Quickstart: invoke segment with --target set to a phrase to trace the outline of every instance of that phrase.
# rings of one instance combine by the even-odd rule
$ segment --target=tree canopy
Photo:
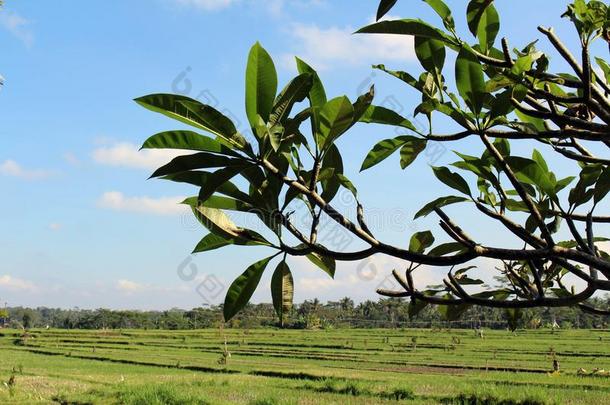
[[[199,253],[231,245],[268,247],[272,254],[249,266],[230,286],[222,310],[227,321],[247,304],[267,268],[276,261],[271,283],[274,306],[279,316],[291,309],[294,285],[287,258],[302,255],[333,278],[336,261],[358,261],[379,253],[403,260],[405,266],[392,272],[400,290],[377,290],[388,297],[410,297],[411,312],[416,313],[430,304],[438,305],[445,318],[454,319],[472,306],[503,308],[516,314],[524,308],[577,306],[592,313],[606,313],[585,303],[598,291],[610,291],[610,259],[604,248],[603,230],[610,220],[602,211],[610,186],[609,151],[610,98],[610,65],[600,56],[593,54],[595,41],[610,41],[610,9],[600,1],[575,0],[563,15],[575,28],[580,48],[575,56],[551,28],[540,26],[538,30],[572,72],[552,71],[551,56],[537,49],[537,40],[520,49],[512,49],[507,38],[497,40],[501,20],[492,0],[470,0],[467,5],[465,26],[474,39],[459,36],[458,19],[442,0],[424,0],[439,16],[442,28],[417,19],[383,20],[359,29],[357,35],[393,34],[414,37],[415,52],[424,72],[418,75],[391,69],[382,64],[374,66],[421,96],[421,103],[413,107],[415,114],[427,117],[428,129],[420,129],[399,113],[374,103],[374,87],[353,101],[346,96],[328,98],[319,74],[303,60],[296,58],[298,74],[280,90],[273,60],[259,42],[251,48],[246,69],[245,108],[252,135],[240,133],[231,119],[212,107],[185,96],[157,93],[135,99],[143,107],[177,120],[205,133],[183,130],[158,133],[144,142],[143,148],[181,149],[196,152],[176,158],[153,173],[152,177],[198,186],[199,194],[184,200],[208,232],[194,249]],[[424,205],[413,217],[438,216],[440,230],[415,232],[408,247],[393,246],[378,239],[370,228],[356,188],[343,169],[343,158],[337,141],[359,123],[377,123],[400,128],[405,134],[376,143],[364,159],[361,170],[374,170],[374,166],[399,150],[401,169],[408,169],[430,142],[450,143],[458,160],[448,166],[432,167],[433,175],[452,192]],[[505,231],[518,241],[515,245],[494,246],[494,240],[474,240],[450,212],[453,204],[466,204],[497,225],[493,232]],[[364,246],[361,250],[335,250],[318,238],[321,217],[328,218],[360,240]],[[480,257],[495,261],[501,287],[489,286],[474,276],[474,261]],[[414,274],[432,266],[448,268],[447,275],[440,286],[416,286]],[[259,218],[266,227],[265,234],[237,225],[225,212],[234,211]],[[334,203],[341,188],[353,194],[355,204],[353,217],[341,212]],[[559,178],[543,155],[559,159],[573,175]],[[460,152],[463,141],[477,139],[483,152],[475,156]],[[456,132],[439,134],[432,127],[440,119],[450,119]],[[383,0],[378,7],[378,20],[401,2]],[[307,227],[297,225],[292,217],[296,209],[308,215]],[[447,66],[447,52],[455,52],[455,66]],[[446,80],[445,73],[452,68],[454,80]],[[449,241],[437,243],[442,232]],[[399,175],[382,181],[400,181]]]

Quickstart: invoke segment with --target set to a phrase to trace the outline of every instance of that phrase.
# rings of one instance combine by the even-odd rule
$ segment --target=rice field
[[[0,403],[119,404],[362,404],[394,403],[427,404],[610,404],[610,377],[603,370],[610,370],[610,330],[545,330],[512,332],[485,330],[482,338],[472,330],[380,329],[283,330],[266,329],[209,329],[193,331],[97,330],[31,330],[26,333],[16,330],[0,330]],[[557,360],[560,372],[553,372],[553,360]]]

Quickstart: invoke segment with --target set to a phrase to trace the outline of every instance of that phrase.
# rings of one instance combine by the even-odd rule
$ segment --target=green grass
[[[485,331],[485,339],[478,338],[472,330],[369,330],[347,329],[309,331],[257,329],[252,330],[146,331],[139,330],[93,331],[33,330],[24,342],[19,331],[0,329],[0,403],[48,403],[81,404],[92,403],[147,404],[374,404],[381,403],[526,405],[551,404],[610,404],[610,377],[577,376],[578,369],[610,369],[610,331],[520,331],[516,333],[501,331]],[[218,364],[225,338],[231,355],[226,365]],[[554,354],[560,362],[561,374],[555,375],[550,373]],[[413,336],[417,336],[417,347],[413,348]],[[14,386],[7,385],[14,374]]]

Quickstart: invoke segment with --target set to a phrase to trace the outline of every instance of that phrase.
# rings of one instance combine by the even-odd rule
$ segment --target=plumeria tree
[[[450,8],[440,0],[423,0],[439,15],[442,29],[418,19],[383,20],[364,27],[357,34],[394,34],[414,37],[415,52],[424,72],[416,76],[379,65],[373,67],[394,77],[422,99],[413,112],[427,118],[428,128],[420,129],[395,111],[374,104],[374,88],[352,101],[345,96],[328,98],[319,75],[305,62],[296,58],[298,74],[279,91],[275,67],[268,53],[257,42],[249,53],[246,74],[245,108],[252,136],[240,133],[230,119],[214,108],[182,95],[154,94],[136,99],[140,105],[194,127],[201,132],[178,130],[155,134],[143,143],[143,148],[183,149],[196,152],[178,157],[157,170],[151,177],[192,184],[200,191],[185,202],[208,231],[193,251],[203,252],[231,245],[267,247],[273,254],[249,266],[230,286],[224,304],[225,319],[231,319],[249,300],[271,262],[277,258],[271,281],[272,298],[279,317],[292,306],[293,280],[287,258],[303,255],[332,278],[336,261],[359,261],[379,253],[402,260],[405,265],[392,271],[398,290],[377,290],[380,295],[411,298],[410,313],[415,314],[429,304],[436,304],[447,318],[455,318],[472,305],[505,308],[515,315],[521,308],[575,306],[594,313],[604,313],[586,303],[597,291],[610,291],[610,260],[602,248],[610,217],[603,214],[610,183],[608,149],[610,145],[610,67],[600,55],[593,55],[595,41],[610,41],[610,9],[600,1],[577,0],[568,5],[564,17],[574,26],[580,48],[574,55],[550,27],[537,28],[571,72],[552,71],[551,56],[537,49],[535,41],[520,49],[511,49],[508,39],[497,40],[501,20],[492,0],[472,0],[467,3],[465,29],[459,30]],[[343,159],[337,141],[359,123],[376,123],[400,128],[405,134],[375,144],[362,163],[362,170],[374,170],[375,165],[399,151],[401,168],[406,170],[430,142],[450,143],[458,159],[449,166],[431,167],[439,183],[439,190],[450,189],[454,192],[423,205],[414,218],[436,215],[440,229],[412,234],[408,248],[383,242],[371,230],[354,184],[343,171]],[[493,239],[475,240],[451,213],[455,204],[467,205],[519,242],[496,246]],[[362,242],[360,250],[335,250],[317,236],[322,219],[331,221]],[[500,287],[490,287],[476,277],[473,262],[480,258],[496,262],[497,277],[503,281]],[[446,278],[435,287],[417,286],[413,275],[432,266],[447,268]],[[258,218],[268,229],[262,233],[236,224],[225,212],[231,211]],[[335,204],[340,189],[353,194],[354,208],[348,215]],[[572,175],[559,179],[540,150]],[[451,121],[454,132],[437,133],[432,126],[439,119]],[[465,141],[480,143],[480,153],[471,156],[460,151]],[[398,2],[385,0],[379,4],[378,21]],[[294,220],[296,209],[307,214],[306,224]],[[456,54],[454,67],[445,64],[448,51]],[[516,144],[529,153],[513,153]],[[400,173],[383,181],[401,181]],[[452,69],[452,81],[444,76]]]

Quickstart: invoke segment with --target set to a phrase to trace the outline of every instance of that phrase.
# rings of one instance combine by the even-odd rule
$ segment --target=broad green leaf
[[[610,83],[610,66],[604,59],[597,57],[595,59],[598,65],[602,71],[604,75],[604,78],[606,83]]]
[[[434,211],[434,208],[439,208],[456,203],[468,201],[468,199],[464,197],[454,196],[448,196],[444,197],[441,197],[427,204],[415,214],[414,219],[421,217],[427,216],[429,214]]]
[[[447,243],[441,244],[435,247],[428,252],[429,256],[439,257],[451,253],[460,252],[465,249],[464,245],[457,242],[449,242]]]
[[[416,55],[423,68],[427,71],[436,74],[441,74],[445,60],[445,47],[443,42],[430,38],[415,36],[415,49]]]
[[[238,174],[245,168],[242,167],[225,167],[227,168],[220,169],[216,171],[209,177],[207,182],[201,186],[198,198],[200,203],[207,201],[223,184],[230,180]]]
[[[325,149],[331,144],[346,130],[352,125],[354,113],[354,109],[352,104],[346,96],[341,96],[328,101],[320,110],[319,115],[319,126],[317,136],[317,141],[320,148]]]
[[[175,149],[201,151],[224,154],[238,157],[239,155],[216,140],[192,131],[182,130],[175,130],[158,133],[148,138],[142,145],[142,149]]]
[[[486,7],[481,15],[478,25],[477,34],[482,52],[487,54],[489,49],[492,48],[500,28],[499,16],[492,2]]]
[[[200,187],[208,182],[213,173],[202,171],[189,171],[187,172],[180,172],[162,177],[161,179],[194,185]],[[249,195],[239,190],[234,184],[228,181],[217,188],[217,192],[247,203],[252,204],[253,202]]]
[[[199,242],[195,248],[192,253],[199,253],[217,249],[234,243],[230,240],[224,239],[223,237],[216,235],[212,233],[209,233]]]
[[[465,194],[471,195],[470,189],[466,181],[458,174],[451,171],[445,167],[433,167],[434,174],[439,180],[448,186]]]
[[[306,63],[300,59],[296,58],[298,72],[301,74],[307,73],[311,74],[313,79],[311,88],[308,97],[310,101],[310,105],[313,107],[317,107],[321,108],[327,101],[326,94],[322,83],[316,71]]]
[[[407,141],[402,147],[400,151],[400,165],[402,169],[404,169],[414,162],[417,157],[421,152],[425,150],[427,144],[426,140],[414,138]]]
[[[377,10],[376,19],[378,21],[386,14],[390,11],[392,7],[396,4],[397,0],[381,0]]]
[[[221,113],[212,107],[185,96],[169,94],[153,94],[134,99],[138,104],[152,111],[157,112],[184,123],[212,133],[220,137],[233,146],[242,149],[247,148],[247,143],[241,134],[238,133],[232,121]]]
[[[440,305],[436,308],[443,318],[449,321],[453,321],[459,319],[461,315],[465,313],[471,306],[467,304],[462,304],[458,305]],[[447,294],[444,298],[452,298],[451,294]]]
[[[471,110],[476,116],[480,115],[487,93],[486,91],[483,71],[480,63],[477,57],[469,46],[464,46],[458,55],[455,67],[456,82],[458,90],[460,94]]]
[[[594,201],[596,204],[603,200],[604,198],[610,190],[610,167],[606,166],[600,175],[595,186],[594,197]]]
[[[408,73],[403,71],[395,71],[387,69],[382,63],[378,65],[374,65],[373,68],[380,70],[388,74],[397,78],[407,84],[420,91],[422,91],[422,87],[417,79]]]
[[[401,19],[403,20],[385,21],[377,22],[359,29],[356,33],[389,34],[407,35],[424,37],[439,40],[443,42],[451,48],[457,51],[460,45],[456,40],[444,32],[419,19]]]
[[[400,136],[395,138],[383,140],[376,144],[373,148],[367,155],[361,167],[361,171],[365,170],[379,163],[388,157],[401,147],[411,140],[418,140],[420,139],[410,136]]]
[[[536,161],[529,159],[516,156],[510,156],[505,158],[507,163],[515,173],[516,176],[519,181],[539,187],[541,190],[555,201],[557,201],[557,197],[555,193],[555,184],[551,179],[548,172],[543,169]]]
[[[320,255],[314,252],[312,252],[306,256],[311,262],[325,272],[332,278],[334,278],[336,266],[335,260],[332,258]]]
[[[214,196],[209,197],[204,201],[200,200],[199,196],[195,197],[190,197],[181,202],[192,207],[199,205],[210,208],[214,208],[222,210],[228,210],[244,212],[250,212],[255,208],[251,204],[232,198],[216,195],[212,195]]]
[[[410,121],[399,114],[391,110],[381,106],[370,105],[358,121],[365,123],[372,123],[402,127],[417,132],[416,128]]]
[[[357,198],[357,190],[350,180],[345,176],[342,174],[336,174],[336,176],[343,187],[350,191],[353,195],[353,196]]]
[[[455,29],[455,23],[451,11],[447,5],[441,0],[424,0],[424,2],[430,5],[434,10],[441,18],[445,27],[450,30]]]
[[[258,285],[267,265],[272,257],[270,257],[255,263],[249,267],[232,283],[227,292],[223,308],[223,312],[225,321],[228,321],[232,318],[247,304]]]
[[[192,207],[193,212],[199,221],[212,233],[225,239],[233,240],[235,244],[244,245],[258,244],[270,246],[270,244],[266,239],[257,233],[251,230],[238,227],[222,210],[197,205]]]
[[[220,167],[244,167],[250,164],[245,159],[231,158],[225,156],[217,155],[205,152],[200,152],[195,154],[180,156],[175,158],[167,164],[157,169],[150,177],[154,178],[191,170]]]
[[[422,253],[429,247],[434,243],[434,237],[430,231],[421,231],[413,234],[410,240],[409,248],[409,252]]]
[[[269,120],[270,124],[283,123],[288,118],[295,103],[303,101],[308,95],[312,87],[313,83],[312,75],[308,73],[304,73],[294,78],[280,93],[277,97],[274,103]]]
[[[294,288],[294,281],[289,267],[283,259],[275,269],[271,281],[271,291],[274,308],[281,322],[283,322],[284,315],[291,310],[293,304]]]
[[[264,48],[258,42],[250,49],[246,71],[246,113],[249,121],[252,127],[256,127],[258,122],[257,115],[267,122],[271,113],[276,95],[277,89],[277,76],[274,64],[270,56]]]
[[[338,175],[343,174],[343,161],[340,153],[336,145],[331,145],[324,157],[322,163],[321,171],[326,171],[331,170],[331,176],[326,179],[322,179],[322,185],[323,191],[321,196],[324,201],[329,202],[334,198],[341,185]]]

